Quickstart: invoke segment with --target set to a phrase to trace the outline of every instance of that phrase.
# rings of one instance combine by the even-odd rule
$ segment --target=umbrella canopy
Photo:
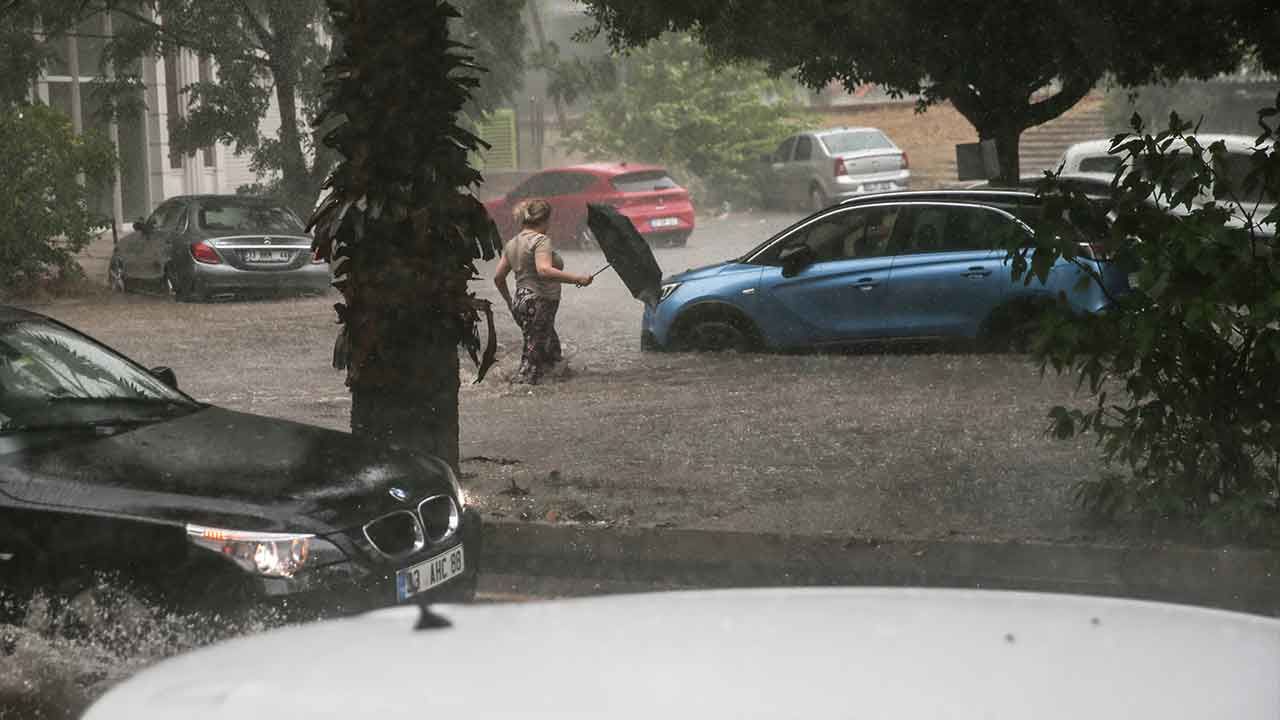
[[[587,204],[588,214],[587,223],[605,257],[634,296],[647,304],[656,304],[660,296],[662,273],[647,242],[636,229],[630,220],[611,206],[600,204]]]

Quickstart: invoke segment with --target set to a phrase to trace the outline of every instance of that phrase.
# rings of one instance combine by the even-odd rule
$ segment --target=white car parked
[[[762,187],[766,206],[791,208],[802,207],[816,211],[836,202],[863,194],[909,189],[910,173],[907,154],[897,146],[879,129],[868,127],[842,127],[798,134],[784,140],[773,154],[763,158]]]
[[[1094,173],[1113,175],[1125,159],[1124,153],[1110,154],[1111,139],[1099,139],[1074,144],[1067,148],[1053,167],[1056,171],[1060,166],[1062,175],[1074,175]],[[1251,158],[1258,146],[1254,137],[1246,135],[1212,134],[1198,134],[1195,139],[1206,148],[1215,142],[1223,141],[1228,154],[1225,163],[1219,162],[1216,168],[1219,174],[1228,177],[1235,188],[1242,188],[1244,179],[1251,170]],[[1255,202],[1260,206],[1259,218],[1276,202],[1276,198],[1268,196],[1241,197],[1240,201],[1249,209]],[[1200,202],[1230,200],[1225,189],[1215,189],[1201,198]],[[1175,143],[1170,150],[1186,149],[1185,143]],[[1266,148],[1272,145],[1269,141],[1260,147]]]
[[[1175,718],[1275,720],[1280,714],[1280,620],[1201,608],[1095,597],[963,590],[832,588],[663,593],[504,605],[432,606],[427,613],[408,606],[343,620],[289,627],[212,646],[161,662],[117,686],[88,711],[85,720],[277,720],[283,718],[374,718],[378,720],[540,718],[631,720],[659,718],[892,718],[896,720],[1164,720]]]

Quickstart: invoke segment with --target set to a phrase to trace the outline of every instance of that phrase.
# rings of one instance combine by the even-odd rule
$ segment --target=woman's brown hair
[[[547,222],[551,216],[552,209],[548,201],[537,199],[520,202],[513,211],[514,220],[523,228],[527,228],[540,226]]]

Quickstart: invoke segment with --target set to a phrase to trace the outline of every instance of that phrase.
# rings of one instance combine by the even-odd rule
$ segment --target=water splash
[[[75,718],[108,689],[151,664],[175,654],[235,636],[258,632],[285,624],[286,618],[276,609],[253,609],[229,615],[214,613],[182,613],[146,603],[108,579],[102,578],[92,587],[67,600],[37,595],[21,606],[12,598],[0,595],[0,618],[9,617],[13,622],[0,625],[0,720],[57,720]]]

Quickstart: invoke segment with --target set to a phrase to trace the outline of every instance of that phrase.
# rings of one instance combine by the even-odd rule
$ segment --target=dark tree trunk
[[[306,27],[295,27],[298,19],[287,13],[282,5],[267,3],[267,27],[261,29],[260,39],[269,49],[271,71],[276,90],[276,96],[281,122],[279,137],[280,142],[282,179],[286,202],[303,217],[308,216],[315,204],[317,189],[313,184],[303,149],[303,141],[298,104],[298,74],[299,52],[297,47],[298,33],[307,31]]]
[[[275,79],[277,100],[281,118],[280,138],[282,157],[281,171],[286,200],[303,218],[310,213],[315,201],[315,191],[302,147],[302,137],[299,126],[299,114],[297,102],[297,86],[287,68],[273,69]]]
[[[538,4],[539,0],[528,0],[528,8],[530,15],[531,23],[540,52],[547,51],[547,43],[541,20]],[[555,112],[559,129],[562,133],[566,132],[567,122],[564,108],[559,95],[552,97]]]
[[[995,182],[1007,185],[1016,184],[1020,176],[1020,136],[1028,128],[1043,124],[1064,114],[1089,93],[1099,78],[1087,74],[1066,79],[1057,93],[1043,100],[1032,102],[1031,89],[986,88],[979,92],[967,86],[949,87],[946,94],[958,112],[968,120],[978,132],[980,140],[994,140],[997,149],[999,172]]]
[[[979,128],[980,139],[987,140],[995,140],[999,170],[999,175],[995,182],[1008,186],[1016,185],[1020,176],[1020,137],[1023,131],[1021,127],[1001,127],[985,133]]]
[[[459,364],[456,342],[445,341],[435,343],[400,343],[412,346],[419,352],[417,376],[430,379],[428,386],[399,388],[361,387],[358,383],[352,387],[351,429],[354,434],[433,455],[445,460],[459,473],[459,416],[458,412]]]

